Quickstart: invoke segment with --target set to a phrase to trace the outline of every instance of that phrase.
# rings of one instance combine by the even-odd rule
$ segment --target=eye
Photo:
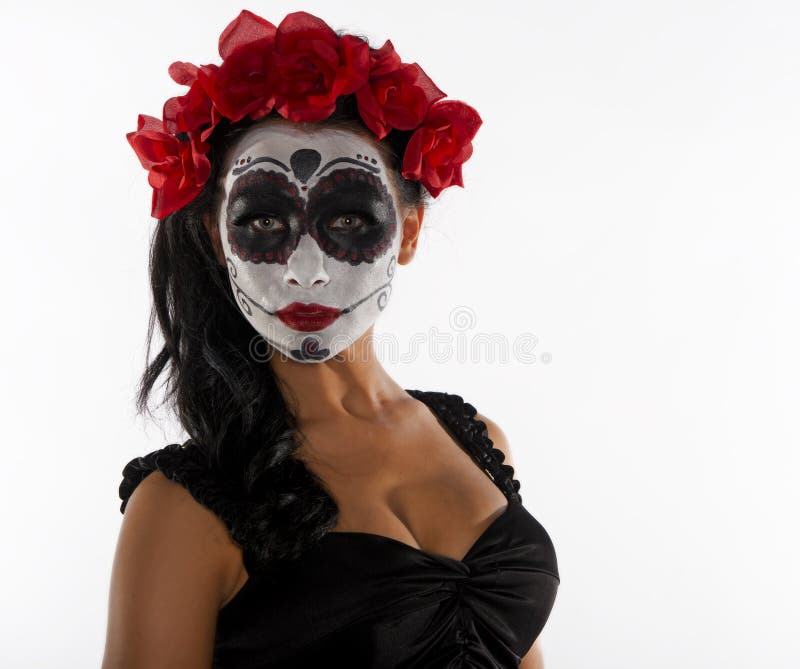
[[[359,214],[345,214],[333,217],[327,226],[334,231],[342,233],[361,231],[370,225],[371,221],[366,217]]]
[[[286,224],[278,216],[272,215],[264,215],[260,216],[243,218],[237,225],[249,228],[256,232],[275,233],[279,233],[284,232],[287,228]]]

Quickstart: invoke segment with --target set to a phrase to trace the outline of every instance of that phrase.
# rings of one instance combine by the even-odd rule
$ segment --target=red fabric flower
[[[185,95],[169,98],[163,106],[162,120],[139,114],[137,130],[125,135],[148,174],[148,180],[153,189],[152,216],[162,218],[186,205],[200,193],[210,174],[208,139],[224,117],[235,123],[247,116],[256,121],[276,110],[281,116],[294,122],[316,122],[330,117],[340,96],[354,94],[361,119],[380,141],[394,129],[413,130],[402,164],[403,177],[419,180],[435,198],[448,185],[463,186],[461,168],[472,152],[471,142],[482,121],[475,110],[462,102],[443,100],[445,95],[416,63],[404,64],[389,40],[371,53],[368,43],[355,35],[337,35],[322,19],[302,11],[288,14],[278,27],[245,9],[220,34],[218,48],[223,63],[198,66],[177,60],[168,69],[173,80],[190,88]]]
[[[276,30],[275,25],[247,10],[242,10],[238,16],[226,26],[219,38],[218,47],[220,56],[224,61],[238,47],[266,38],[274,38]]]
[[[145,169],[149,170],[148,181],[153,189],[151,215],[155,218],[162,218],[186,205],[197,196],[210,174],[210,163],[205,155],[211,147],[201,139],[199,132],[189,132],[189,141],[181,141],[170,134],[162,121],[155,117],[139,114],[137,130],[126,134],[127,139]]]
[[[338,36],[322,19],[301,11],[288,14],[277,28],[275,45],[278,71],[282,86],[276,106],[282,117],[297,122],[313,122],[327,118],[334,111],[337,97],[355,92],[366,82],[369,71],[369,46],[364,40],[352,35]]]
[[[213,105],[210,94],[213,90],[219,67],[213,64],[205,65],[199,67],[187,62],[177,61],[171,64],[168,71],[173,80],[180,84],[190,86],[189,91],[184,95],[168,99],[163,108],[163,117],[164,123],[169,132],[173,133],[201,131],[201,140],[207,140],[216,126],[223,117]]]
[[[238,16],[224,29],[219,39],[219,52],[223,62],[217,74],[214,87],[210,94],[216,107],[222,115],[235,122],[248,115],[254,120],[258,120],[271,112],[274,107],[279,86],[274,54],[276,26],[247,10],[242,10]]]
[[[278,74],[275,66],[274,37],[268,37],[240,46],[230,53],[219,69],[214,88],[211,94],[215,105],[223,115],[235,122],[248,115],[255,121],[267,115],[274,109],[279,86]]]
[[[416,63],[410,64],[402,63],[391,42],[387,40],[382,47],[370,54],[370,72],[368,83],[356,91],[359,112],[363,121],[379,140],[384,138],[392,129],[411,130],[419,126],[431,104],[446,96]]]
[[[462,172],[462,165],[472,154],[472,141],[482,121],[477,111],[463,102],[451,100],[441,100],[430,106],[422,125],[411,136],[403,158],[402,174],[405,178],[420,180],[434,198],[446,187],[456,185],[463,187]]]

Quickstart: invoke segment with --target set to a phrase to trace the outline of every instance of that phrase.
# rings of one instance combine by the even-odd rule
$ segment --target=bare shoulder
[[[218,610],[236,581],[236,548],[222,520],[209,509],[197,502],[183,486],[154,471],[142,480],[131,495],[125,510],[115,553],[110,585],[107,635],[102,669],[172,668],[185,669],[211,665]]]
[[[482,421],[486,424],[488,437],[493,441],[493,446],[502,452],[505,456],[504,463],[513,467],[514,466],[510,444],[505,434],[502,430],[499,425],[482,414],[476,413],[475,418]]]

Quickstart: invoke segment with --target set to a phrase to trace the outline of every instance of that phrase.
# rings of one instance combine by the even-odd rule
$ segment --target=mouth
[[[295,330],[306,332],[321,330],[333,323],[341,315],[341,310],[316,303],[307,303],[293,302],[274,313],[286,326]]]

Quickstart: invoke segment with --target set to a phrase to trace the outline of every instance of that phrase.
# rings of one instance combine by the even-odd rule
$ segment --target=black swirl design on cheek
[[[289,257],[297,246],[300,236],[307,227],[304,201],[296,184],[292,183],[286,175],[272,170],[252,169],[237,179],[231,190],[226,209],[226,219],[227,239],[233,254],[245,262],[286,264]],[[297,228],[278,232],[259,230],[247,224],[247,220],[273,214],[276,203],[280,204],[279,209],[284,219],[293,218],[300,224]]]
[[[249,298],[246,294],[233,279],[235,279],[237,275],[237,270],[232,260],[228,256],[226,260],[232,284],[235,289],[235,297],[241,308],[248,316],[252,316],[252,310],[248,302]]]
[[[397,218],[393,197],[386,185],[379,177],[364,169],[356,168],[346,168],[336,170],[321,178],[309,192],[308,201],[308,217],[309,233],[316,240],[323,252],[334,259],[347,262],[352,265],[375,262],[389,249],[397,231]],[[330,221],[344,214],[356,214],[369,223],[360,229],[349,232],[336,232],[327,225]]]
[[[387,304],[392,291],[392,284],[391,282],[394,276],[396,263],[396,256],[392,256],[386,271],[387,271],[388,280],[384,288],[377,296],[377,305],[379,310],[383,311]]]
[[[340,312],[341,315],[347,314],[353,311],[364,303],[376,296],[376,304],[381,311],[385,308],[392,290],[391,284],[395,273],[396,261],[396,256],[393,254],[389,261],[386,271],[388,280],[381,285],[377,287],[369,293],[346,307],[342,308]]]

